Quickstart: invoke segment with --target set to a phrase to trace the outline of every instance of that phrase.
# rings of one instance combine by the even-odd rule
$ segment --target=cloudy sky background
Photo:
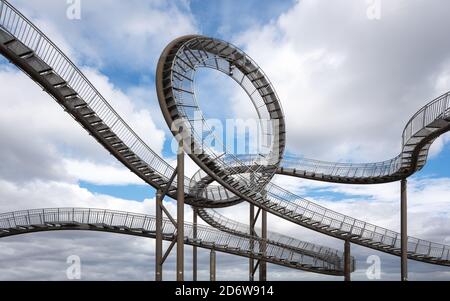
[[[199,33],[224,39],[241,47],[261,66],[273,83],[282,101],[286,117],[288,133],[288,152],[313,158],[336,161],[377,161],[391,158],[399,152],[401,132],[408,119],[424,104],[450,89],[450,42],[447,38],[449,2],[444,0],[381,0],[380,20],[368,19],[369,2],[356,0],[320,1],[208,1],[204,0],[156,1],[82,0],[81,20],[68,20],[66,0],[11,1],[67,53],[119,113],[155,151],[171,162],[175,160],[170,148],[171,137],[161,115],[154,88],[155,69],[160,52],[175,37],[189,33]],[[5,60],[0,57],[0,137],[2,144],[0,151],[0,212],[34,208],[75,206],[113,209],[152,214],[154,210],[154,190],[124,168],[98,144],[46,94],[33,82]],[[82,261],[82,280],[152,280],[154,276],[154,242],[150,239],[99,233],[43,233],[3,239],[0,243],[0,280],[66,280],[67,256],[78,255]],[[411,178],[409,184],[409,235],[449,245],[450,173],[444,166],[449,162],[447,138],[445,134],[435,142],[427,166]],[[399,231],[399,183],[368,186],[336,185],[277,176],[276,181],[288,189],[336,211],[394,230]],[[248,101],[234,83],[212,73],[197,87],[206,97],[200,100],[210,116],[219,113],[217,102],[238,117],[254,116],[248,108]],[[354,245],[352,251],[357,260],[357,269],[352,278],[366,281],[367,257],[374,254],[381,258],[382,280],[399,280],[399,258]],[[337,248],[343,248],[343,242],[313,232],[270,216],[270,230],[277,231],[305,240]],[[247,280],[247,259],[218,254],[218,280]],[[409,261],[410,280],[450,280],[450,268]],[[343,280],[269,265],[268,280]],[[247,216],[246,204],[221,211],[226,215],[244,221]],[[200,251],[199,279],[208,280],[208,251]],[[164,267],[165,279],[174,280],[175,261],[172,255]],[[186,247],[186,278],[191,277],[191,249]],[[187,171],[192,174],[197,168],[188,161]],[[187,219],[191,220],[191,211],[186,207]],[[173,211],[175,202],[166,204]]]

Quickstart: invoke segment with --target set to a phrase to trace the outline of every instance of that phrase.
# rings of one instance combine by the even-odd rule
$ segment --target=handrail
[[[149,215],[104,209],[88,208],[47,208],[45,209],[34,209],[0,214],[0,237],[32,232],[36,229],[43,231],[47,228],[52,229],[54,224],[60,227],[66,224],[97,226],[104,229],[105,226],[123,228],[131,234],[142,232],[156,232],[156,217]],[[328,258],[315,256],[314,252],[302,253],[295,251],[256,237],[251,239],[254,247],[250,249],[250,238],[239,237],[229,233],[223,232],[206,225],[196,225],[198,235],[194,236],[194,224],[185,221],[185,239],[200,242],[220,251],[238,249],[266,258],[271,258],[276,260],[278,264],[294,267],[310,271],[324,273],[336,274],[341,273],[343,269],[340,265],[341,258]],[[162,233],[175,236],[177,229],[170,220],[165,218],[162,222]],[[63,230],[71,228],[62,228]],[[79,228],[82,230],[87,228]],[[284,264],[283,260],[287,260]]]

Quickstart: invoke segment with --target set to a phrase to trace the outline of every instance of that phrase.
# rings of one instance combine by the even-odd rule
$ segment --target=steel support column
[[[156,198],[156,231],[155,254],[155,281],[162,281],[162,255],[163,249],[162,251],[163,246],[162,233],[162,213],[163,215],[162,206],[162,191],[157,189]]]
[[[250,235],[254,235],[254,220],[255,216],[254,215],[255,209],[254,205],[250,204],[249,216],[250,234]],[[254,259],[250,258],[249,261],[249,281],[254,281]],[[250,245],[250,251],[253,252],[254,248],[254,240],[251,239],[249,243]]]
[[[197,281],[197,246],[193,246],[193,281]],[[197,221],[198,217],[197,212],[194,208],[193,210],[193,238],[196,239],[197,239]]]
[[[407,228],[407,180],[402,178],[401,183],[401,281],[408,281],[407,262],[408,243]]]
[[[177,266],[177,281],[184,281],[184,158],[183,139],[180,139],[177,157]],[[179,132],[182,133],[182,127]]]
[[[261,237],[263,240],[267,240],[267,211],[261,210]],[[267,281],[267,264],[265,261],[261,261],[259,267],[259,281]],[[263,254],[266,254],[266,250],[267,246],[265,242],[260,243],[261,250],[259,251]]]
[[[344,249],[344,275],[345,281],[351,281],[351,245],[349,240],[345,240]]]
[[[215,280],[216,282],[216,252],[213,250],[211,250],[210,255],[210,281],[214,282]]]

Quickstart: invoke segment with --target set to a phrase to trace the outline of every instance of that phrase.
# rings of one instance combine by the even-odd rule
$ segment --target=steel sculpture
[[[162,264],[170,251],[177,243],[177,280],[184,280],[184,244],[211,249],[211,266],[215,265],[216,250],[250,258],[250,280],[259,266],[261,281],[266,278],[266,262],[324,274],[341,275],[350,281],[350,274],[354,269],[354,260],[350,255],[350,243],[402,257],[402,281],[407,279],[406,258],[450,267],[450,247],[406,236],[406,178],[422,168],[425,163],[430,145],[440,135],[449,130],[449,93],[445,94],[423,107],[408,123],[403,133],[401,154],[395,158],[381,163],[353,164],[324,162],[284,155],[285,143],[285,123],[280,101],[266,75],[250,57],[234,45],[217,39],[196,35],[180,37],[169,44],[162,53],[157,70],[157,94],[162,112],[167,123],[179,144],[178,165],[175,169],[156,153],[133,131],[67,56],[43,33],[7,1],[0,0],[0,53],[37,83],[51,96],[110,153],[145,182],[156,189],[156,217],[129,214],[133,220],[123,219],[123,214],[105,210],[73,209],[47,209],[0,215],[0,236],[5,236],[51,230],[85,230],[108,231],[156,238],[155,279],[162,280]],[[195,73],[198,68],[211,68],[228,75],[247,92],[261,120],[268,120],[272,122],[266,133],[273,143],[269,149],[254,155],[236,155],[226,151],[219,153],[203,145],[201,133],[197,132],[192,117],[194,112],[201,116],[201,122],[207,128],[207,123],[198,104],[193,86]],[[343,183],[368,184],[402,180],[402,231],[399,233],[343,215],[313,203],[272,183],[271,179],[276,173],[315,180]],[[344,241],[344,253],[267,231],[267,212],[296,224]],[[235,205],[247,201],[257,212],[252,214],[250,225],[242,224],[223,216],[213,209]],[[196,162],[200,169],[192,178],[184,176],[184,151]],[[173,218],[164,206],[165,195],[178,201],[177,219]],[[184,202],[194,208],[194,225],[184,222]],[[163,255],[162,240],[171,240],[170,248]],[[214,228],[197,225],[197,215]],[[262,220],[262,231],[254,229],[258,215]],[[152,223],[151,228],[135,224],[135,220]],[[98,220],[99,215],[105,218],[111,217],[111,223]],[[196,255],[192,274],[196,280]],[[211,280],[215,279],[215,268],[211,273]]]

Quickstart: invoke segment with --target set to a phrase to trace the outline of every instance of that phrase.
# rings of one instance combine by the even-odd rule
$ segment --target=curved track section
[[[356,244],[394,255],[400,256],[400,233],[362,221],[326,208],[290,192],[275,184],[269,183],[264,190],[265,200],[260,207],[269,212],[292,222],[310,229],[336,238],[350,241]],[[408,258],[411,259],[436,264],[450,266],[450,247],[446,245],[434,243],[413,237],[408,237]],[[223,230],[224,227],[233,231],[238,228],[242,230],[242,225],[222,217],[218,212],[212,209],[205,208],[201,210],[203,219],[211,225],[216,226],[218,221],[211,221],[218,216]],[[193,179],[203,184],[202,187],[207,187],[215,180],[201,170],[194,175]],[[228,167],[227,171],[231,173],[240,172],[240,168]],[[246,233],[248,231],[237,231]],[[236,229],[236,224],[240,225]]]
[[[171,42],[164,50],[159,60],[156,75],[156,85],[158,98],[162,112],[167,124],[178,141],[183,140],[185,150],[196,163],[213,178],[222,184],[226,183],[238,187],[239,193],[233,192],[239,196],[242,190],[246,190],[254,195],[254,191],[262,189],[271,180],[284,152],[285,146],[285,127],[284,116],[279,99],[271,83],[257,64],[241,50],[232,44],[220,40],[198,35],[191,35],[178,38]],[[240,85],[250,98],[259,118],[260,126],[260,139],[271,145],[266,149],[257,148],[258,153],[250,164],[242,164],[238,157],[231,153],[222,141],[222,137],[214,136],[216,144],[221,144],[220,148],[208,146],[204,140],[210,136],[211,129],[197,101],[195,91],[195,74],[199,68],[210,68],[226,74]],[[241,173],[229,173],[224,169],[229,165],[232,160],[233,164],[242,168]],[[180,135],[179,128],[184,129]]]
[[[0,214],[0,238],[17,235],[47,231],[76,230],[87,230],[118,233],[152,238],[156,238],[156,217],[140,214],[99,209],[81,208],[56,208],[54,209],[37,209]],[[314,254],[296,251],[256,238],[251,239],[234,235],[207,226],[197,225],[197,238],[193,234],[193,225],[189,223],[184,224],[185,243],[194,246],[249,258],[260,259],[274,264],[311,272],[330,275],[343,275],[343,266],[339,257],[318,258]],[[176,238],[176,227],[166,218],[162,225],[163,240],[172,241]]]
[[[340,262],[344,255],[342,252],[326,247],[320,246],[277,233],[269,231],[267,233],[267,241],[275,245],[304,254],[308,254],[323,260],[334,262],[336,261]],[[259,229],[255,227],[254,232],[252,234],[249,225],[237,222],[222,215],[216,211],[200,208],[196,208],[198,214],[207,223],[215,228],[231,234],[251,239],[258,236]],[[351,270],[355,271],[355,261],[352,256],[351,265]]]
[[[450,130],[450,92],[448,92],[433,100],[420,109],[408,122],[403,130],[402,139],[402,146],[400,154],[395,158],[381,162],[373,163],[341,163],[320,161],[292,156],[284,158],[277,172],[281,174],[314,180],[338,183],[362,184],[386,183],[400,180],[409,176],[423,168],[426,162],[429,150],[431,145],[438,136]],[[248,158],[247,164],[251,164],[251,158]]]
[[[146,145],[114,110],[74,64],[36,27],[6,1],[0,0],[0,53],[25,72],[48,93],[103,146],[123,164],[147,183],[158,189],[166,189],[174,169]],[[207,208],[222,207],[236,204],[244,200],[287,220],[325,234],[377,250],[400,256],[400,236],[395,232],[354,219],[319,206],[268,182],[279,165],[284,149],[284,126],[281,107],[275,106],[276,101],[272,103],[268,99],[277,100],[275,92],[268,90],[271,94],[264,97],[264,106],[271,119],[279,120],[279,131],[271,133],[281,152],[273,152],[274,148],[262,154],[248,165],[237,157],[231,157],[231,161],[240,168],[247,168],[247,174],[253,174],[253,178],[227,173],[230,164],[226,155],[219,158],[215,152],[202,156],[203,152],[194,156],[196,161],[212,179],[216,180],[223,186],[200,185],[196,187],[196,181],[185,177],[185,201],[190,205]],[[411,238],[408,244],[409,258],[420,261],[444,265],[450,265],[449,247]],[[169,98],[159,99],[166,111],[172,112],[173,106],[178,106],[178,112],[184,111],[180,107],[183,102],[171,103]],[[244,76],[252,78],[254,74],[264,74],[258,69],[248,70],[243,67],[244,72],[240,71]],[[168,196],[176,198],[176,182],[168,188]],[[175,71],[161,78],[161,83],[173,80]],[[167,91],[159,89],[158,95],[168,96]],[[259,187],[266,187],[262,190],[253,191]],[[220,49],[213,57],[221,54]],[[192,144],[185,144],[190,149]],[[268,81],[266,86],[272,88]],[[172,45],[179,48],[183,45]],[[253,78],[257,82],[262,79]],[[184,77],[180,75],[177,80]]]

